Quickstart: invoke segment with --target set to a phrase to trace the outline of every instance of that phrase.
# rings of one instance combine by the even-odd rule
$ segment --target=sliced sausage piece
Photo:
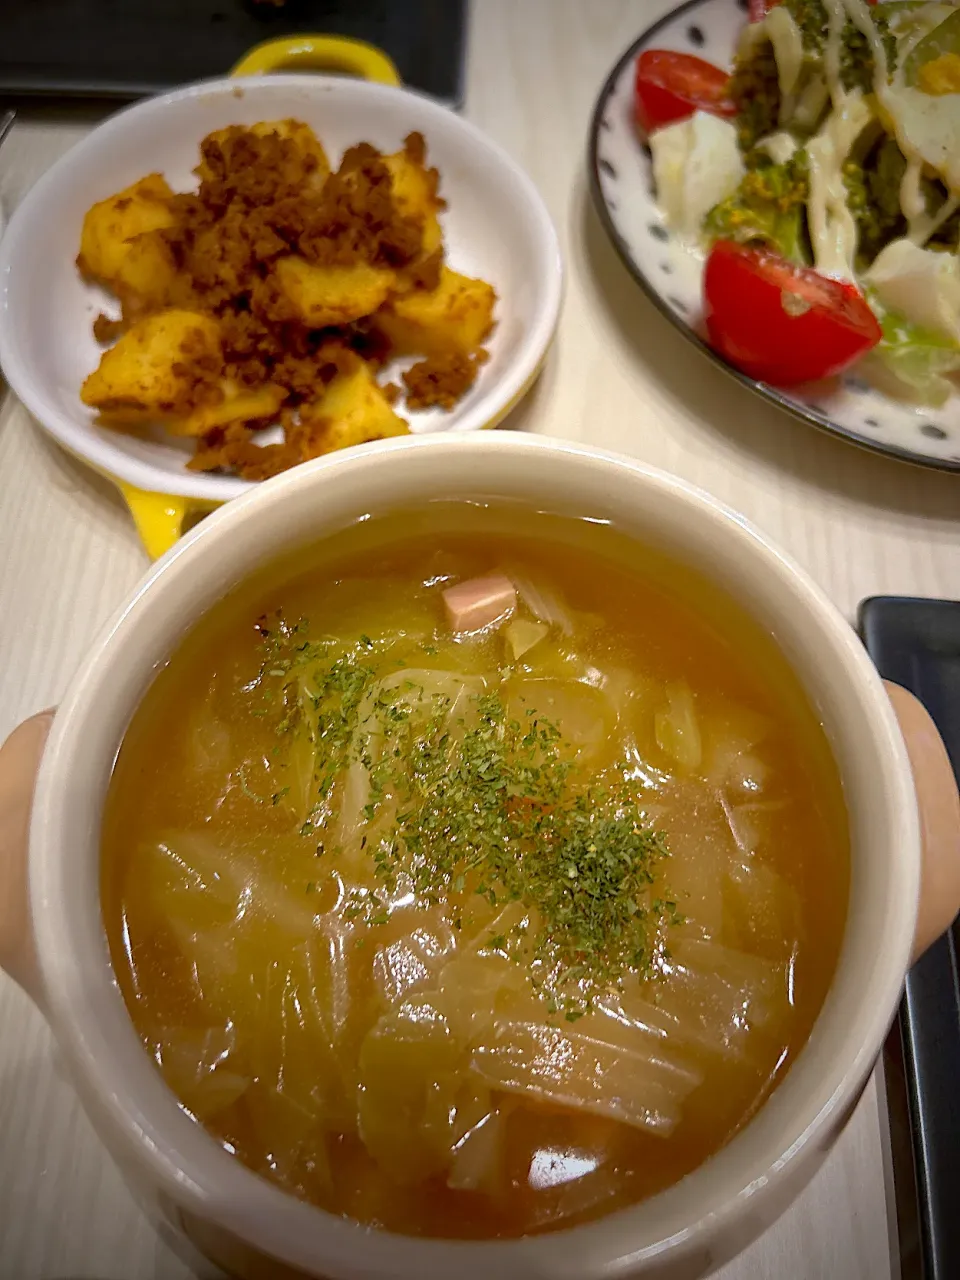
[[[503,619],[515,610],[517,601],[516,589],[511,580],[501,574],[467,580],[445,590],[442,594],[452,630],[456,632],[470,632],[477,631]]]

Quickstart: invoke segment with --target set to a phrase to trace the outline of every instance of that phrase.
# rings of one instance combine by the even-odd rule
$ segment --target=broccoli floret
[[[805,49],[819,56],[823,51],[828,28],[828,18],[826,10],[821,0],[783,0],[784,7],[788,10],[801,32]]]
[[[777,129],[781,102],[778,67],[772,44],[767,39],[758,45],[749,56],[738,60],[730,84],[730,94],[738,109],[737,124],[739,145],[749,167],[751,161],[751,153],[757,141]]]
[[[860,265],[865,269],[890,241],[906,234],[906,221],[903,216],[900,198],[900,188],[906,168],[906,161],[894,139],[885,136],[860,159],[852,157],[845,163],[843,173],[848,196],[847,204],[858,224]]]
[[[872,93],[874,76],[874,58],[867,38],[848,17],[842,32],[841,79],[844,88],[849,91],[859,87],[864,93]],[[818,57],[824,52],[829,26],[828,14],[822,0],[782,0],[784,7],[788,10],[800,29],[806,49]],[[883,42],[889,67],[892,71],[896,65],[897,51],[896,39],[889,28],[888,19],[875,7],[870,15]]]
[[[738,109],[737,123],[739,143],[748,168],[758,162],[754,151],[757,141],[778,129],[782,101],[777,60],[773,44],[767,39],[758,39],[750,46],[750,52],[736,61],[729,91]],[[848,17],[842,32],[841,77],[844,88],[850,91],[857,88],[868,94],[873,90],[874,62],[869,41]],[[830,22],[822,0],[782,0],[783,6],[788,10],[800,29],[806,50],[812,63],[823,57]],[[884,42],[890,67],[896,64],[896,41],[889,27],[888,19],[874,8],[871,14]]]
[[[902,211],[900,194],[907,163],[895,139],[881,132],[878,137],[868,138],[860,153],[855,152],[844,164],[843,175],[848,197],[847,203],[857,222],[859,235],[858,264],[862,270],[867,269],[879,253],[892,241],[907,235],[908,225]],[[934,216],[949,198],[948,190],[938,178],[923,177],[921,191],[929,213]],[[960,210],[935,231],[930,242],[931,247],[955,248],[960,232]]]
[[[789,260],[801,263],[809,262],[811,258],[806,219],[806,207],[809,196],[808,162],[805,151],[799,151],[784,165],[768,163],[749,172],[734,195],[716,206],[708,215],[705,224],[705,233],[709,240],[730,239],[739,243],[760,242],[772,247]]]

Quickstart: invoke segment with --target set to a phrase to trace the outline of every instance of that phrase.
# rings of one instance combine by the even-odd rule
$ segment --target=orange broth
[[[127,1008],[147,1050],[186,1110],[250,1168],[324,1209],[405,1234],[473,1238],[520,1236],[590,1219],[664,1190],[725,1145],[784,1077],[809,1035],[834,973],[848,905],[849,851],[840,777],[819,721],[773,640],[703,578],[597,522],[476,504],[438,503],[361,522],[257,575],[215,607],[185,638],[142,700],[119,751],[103,818],[102,909],[113,962]],[[680,921],[650,920],[654,973],[627,971],[575,1021],[550,1011],[536,987],[523,901],[491,904],[477,892],[476,869],[428,902],[395,885],[380,922],[344,910],[349,893],[373,893],[372,850],[392,819],[346,818],[350,790],[341,775],[323,805],[316,799],[322,738],[304,728],[320,672],[343,653],[377,674],[415,673],[396,688],[460,688],[465,706],[481,687],[557,726],[574,788],[613,777],[626,784],[669,850],[649,892],[676,900]],[[452,637],[441,594],[452,582],[503,571],[521,587],[516,614],[540,630],[537,642],[515,659],[503,622],[474,637]],[[322,656],[298,668],[298,645],[320,641]]]

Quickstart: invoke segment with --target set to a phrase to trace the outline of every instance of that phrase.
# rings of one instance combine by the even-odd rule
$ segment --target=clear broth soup
[[[121,746],[104,808],[102,909],[116,975],[136,1031],[183,1108],[251,1169],[322,1209],[401,1233],[464,1238],[511,1237],[572,1225],[659,1193],[729,1142],[784,1077],[810,1033],[834,973],[848,905],[849,849],[840,779],[821,725],[773,640],[705,580],[599,522],[468,503],[440,503],[358,523],[253,578],[215,607],[185,639],[144,697]],[[496,574],[515,592],[488,625],[458,632],[445,591]]]

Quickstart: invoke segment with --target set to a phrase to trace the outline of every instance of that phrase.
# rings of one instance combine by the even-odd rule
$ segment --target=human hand
[[[32,717],[18,726],[0,748],[0,966],[32,995],[37,989],[35,959],[31,934],[27,884],[27,849],[29,824],[36,779],[43,751],[54,716],[53,710],[47,710]]]

